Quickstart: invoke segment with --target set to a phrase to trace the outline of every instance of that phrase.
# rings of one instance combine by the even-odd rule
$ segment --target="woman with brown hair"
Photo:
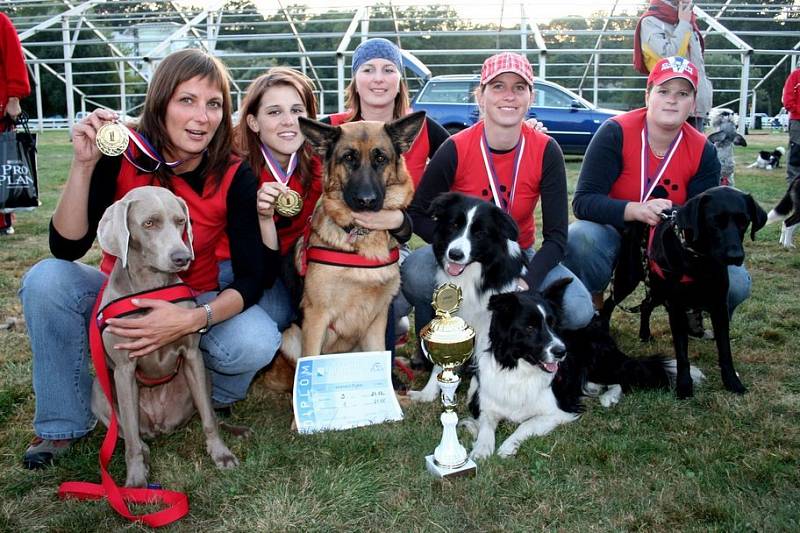
[[[235,135],[237,148],[253,169],[260,183],[257,200],[257,208],[263,241],[267,246],[279,247],[281,256],[290,260],[294,244],[302,233],[321,193],[321,165],[312,152],[299,128],[298,117],[316,118],[317,107],[311,80],[301,73],[287,67],[273,67],[253,81],[248,90],[240,110],[241,121],[236,128]],[[259,304],[276,323],[279,330],[285,329],[293,318],[294,310],[285,281],[279,277],[260,299]],[[218,256],[222,261],[220,265],[220,283],[223,287],[230,281],[230,265],[226,242],[218,250]],[[284,195],[290,195],[294,208],[286,210],[275,204]]]
[[[25,274],[20,292],[33,354],[33,383],[36,399],[34,429],[37,436],[25,452],[24,463],[29,469],[45,466],[93,428],[96,422],[90,408],[92,377],[89,370],[88,331],[93,305],[116,259],[106,253],[99,269],[77,262],[94,243],[98,223],[106,208],[134,188],[151,185],[167,187],[188,204],[193,230],[194,262],[180,276],[197,294],[198,307],[186,309],[162,300],[139,299],[136,305],[151,312],[141,317],[109,319],[109,331],[130,340],[117,346],[134,357],[143,356],[189,333],[202,332],[200,345],[212,382],[212,401],[219,408],[244,398],[254,374],[271,361],[280,343],[280,335],[268,315],[256,304],[265,283],[270,284],[277,272],[277,250],[262,245],[256,213],[257,181],[249,165],[229,152],[232,144],[231,100],[226,69],[217,59],[195,49],[174,52],[161,61],[150,84],[139,126],[130,131],[131,142],[122,156],[101,155],[95,140],[103,125],[118,120],[118,114],[105,110],[96,110],[73,129],[73,159],[63,192],[50,224],[50,248],[54,257],[39,262]],[[234,274],[232,282],[223,291],[218,290],[216,248],[223,235],[229,240]]]

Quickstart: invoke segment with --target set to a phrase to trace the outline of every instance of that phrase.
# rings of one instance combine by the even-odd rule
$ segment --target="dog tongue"
[[[549,373],[553,373],[557,372],[558,368],[558,362],[546,363],[542,362],[544,363],[540,363],[543,368]]]
[[[465,268],[465,265],[461,264],[454,263],[448,262],[446,269],[447,273],[452,276],[457,276],[461,274]]]

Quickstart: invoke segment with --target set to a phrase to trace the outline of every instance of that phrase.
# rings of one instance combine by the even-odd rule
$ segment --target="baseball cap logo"
[[[685,73],[690,75],[694,73],[693,65],[688,61],[681,57],[671,57],[664,61],[661,68],[662,71],[671,70],[676,73]]]

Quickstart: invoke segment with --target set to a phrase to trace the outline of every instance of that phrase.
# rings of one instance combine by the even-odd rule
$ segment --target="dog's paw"
[[[623,392],[621,386],[617,384],[609,386],[606,392],[599,396],[599,400],[601,405],[606,408],[609,408],[617,404],[621,400],[623,396]]]
[[[424,390],[418,391],[408,391],[408,396],[412,402],[432,402],[436,399],[437,395],[435,391],[432,393],[427,391],[423,389]]]
[[[687,399],[693,397],[693,386],[691,378],[686,382],[678,380],[676,384],[676,397],[679,399]]]
[[[239,461],[227,447],[222,445],[209,450],[209,452],[216,466],[220,469],[228,469],[233,468],[239,465]]]
[[[733,371],[729,372],[722,372],[722,378],[723,384],[726,389],[732,392],[739,394],[745,394],[747,391],[746,387],[743,385],[736,372]]]
[[[480,443],[476,442],[474,448],[470,454],[470,458],[474,460],[480,460],[488,458],[494,453],[493,447],[486,443]]]
[[[515,456],[519,448],[520,443],[515,440],[509,438],[499,447],[497,451],[497,455],[503,458],[509,458]]]
[[[127,487],[147,487],[147,477],[149,473],[148,467],[143,462],[139,462],[128,467],[125,485]]]

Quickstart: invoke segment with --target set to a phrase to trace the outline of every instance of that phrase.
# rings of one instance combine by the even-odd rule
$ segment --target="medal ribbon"
[[[659,182],[677,149],[683,136],[683,131],[681,130],[671,143],[668,149],[656,170],[655,174],[650,174],[650,162],[649,153],[650,149],[647,132],[646,122],[641,134],[642,142],[640,168],[640,201],[645,202],[651,195],[655,187]]]
[[[515,147],[515,151],[513,173],[511,185],[511,192],[508,204],[504,209],[500,201],[500,182],[494,167],[488,142],[485,129],[483,129],[480,146],[483,159],[494,201],[496,205],[508,213],[510,213],[514,200],[516,191],[517,181],[521,158],[525,147],[525,140],[524,135],[520,131],[520,138]]]
[[[151,173],[156,171],[161,165],[165,165],[170,168],[175,168],[187,160],[179,160],[171,162],[167,162],[158,152],[148,140],[145,136],[129,128],[123,124],[117,123],[127,131],[129,137],[143,154],[157,163],[155,168],[149,169],[142,168],[134,161],[135,157],[131,147],[125,150],[124,157],[135,167],[144,172]]]
[[[288,183],[298,164],[297,152],[292,153],[288,165],[287,170],[285,171],[269,149],[262,143],[259,143],[262,154],[265,160],[265,164],[275,179],[282,184],[288,186]]]

